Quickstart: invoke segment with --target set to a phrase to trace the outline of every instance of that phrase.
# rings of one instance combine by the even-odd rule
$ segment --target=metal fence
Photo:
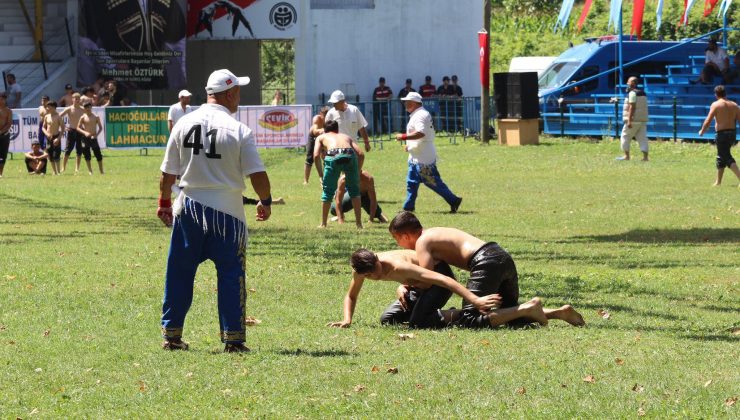
[[[429,98],[423,100],[423,106],[431,113],[435,131],[450,136],[450,141],[455,142],[459,136],[464,140],[468,137],[476,137],[480,129],[480,119],[481,97],[463,97],[458,99]],[[368,123],[367,131],[373,142],[381,142],[381,148],[383,141],[395,140],[394,133],[406,132],[406,125],[408,121],[408,115],[402,102],[397,99],[387,101],[364,102],[347,100],[352,104],[358,107]],[[491,117],[490,126],[494,127],[495,106],[491,98]],[[318,113],[323,104],[313,105],[314,114]]]

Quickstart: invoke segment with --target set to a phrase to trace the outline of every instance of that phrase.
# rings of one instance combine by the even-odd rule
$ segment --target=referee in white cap
[[[367,122],[360,110],[354,105],[347,103],[345,96],[341,90],[335,90],[331,95],[328,102],[334,106],[328,111],[325,117],[325,122],[333,121],[337,121],[339,128],[339,132],[348,136],[357,142],[358,131],[363,139],[366,151],[370,152],[370,145],[368,135],[366,130]]]
[[[170,106],[168,113],[168,126],[169,132],[172,132],[172,129],[179,119],[192,111],[190,104],[192,94],[187,90],[181,90],[178,95],[179,101],[176,103]]]
[[[246,219],[242,199],[242,192],[245,188],[244,177],[249,177],[253,187],[260,200],[256,207],[256,220],[265,222],[270,216],[272,203],[269,179],[257,151],[252,130],[231,116],[237,111],[240,100],[240,87],[249,84],[249,77],[236,77],[230,70],[215,70],[210,76],[206,85],[207,103],[181,118],[170,135],[161,169],[160,190],[157,214],[164,224],[173,227],[167,266],[162,315],[163,349],[184,350],[189,347],[182,339],[184,320],[192,302],[194,277],[199,264],[208,259],[214,262],[217,272],[218,307],[221,339],[225,346],[224,352],[245,352],[250,350],[245,345],[246,290],[245,285],[245,258],[247,239]],[[181,189],[172,204],[171,189],[179,175]]]

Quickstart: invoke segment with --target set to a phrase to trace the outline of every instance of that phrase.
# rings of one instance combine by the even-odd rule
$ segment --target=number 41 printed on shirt
[[[204,149],[201,138],[202,134],[202,125],[194,125],[188,132],[185,137],[183,145],[184,147],[193,149],[193,155],[200,155],[200,150]],[[208,151],[205,152],[205,157],[213,159],[221,159],[221,155],[216,152],[216,143],[217,129],[211,129],[206,134],[209,140],[209,146]]]

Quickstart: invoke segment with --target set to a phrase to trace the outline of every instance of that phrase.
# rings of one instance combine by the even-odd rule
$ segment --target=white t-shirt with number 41
[[[180,176],[180,185],[182,191],[173,208],[175,215],[179,215],[182,208],[183,194],[203,205],[228,214],[247,224],[242,199],[242,193],[245,188],[244,178],[254,173],[266,170],[257,151],[253,133],[247,126],[233,118],[226,107],[216,104],[205,104],[195,111],[185,115],[175,124],[169,138],[164,159],[160,168],[162,172]]]

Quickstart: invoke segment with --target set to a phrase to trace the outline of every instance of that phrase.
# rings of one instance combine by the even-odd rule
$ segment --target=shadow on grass
[[[285,356],[305,356],[317,358],[330,357],[341,357],[354,356],[355,354],[348,352],[344,350],[333,349],[325,350],[305,350],[298,348],[294,350],[285,349],[276,351],[277,354]]]
[[[525,259],[531,261],[547,261],[570,262],[585,265],[602,265],[617,269],[658,269],[675,268],[698,267],[707,267],[736,268],[735,264],[729,263],[721,264],[723,263],[712,262],[694,258],[689,258],[680,260],[627,258],[624,256],[615,256],[593,255],[569,254],[565,252],[551,251],[536,251],[522,250],[515,253],[517,258]]]
[[[662,326],[647,326],[643,325],[637,326],[631,324],[615,322],[613,319],[608,322],[593,322],[588,324],[586,328],[608,330],[667,333],[676,338],[699,341],[714,342],[740,343],[740,336],[735,336],[728,332],[724,333],[718,333],[715,329],[714,331],[700,332],[693,331],[689,332],[682,326],[678,327]]]
[[[578,242],[582,241],[609,242],[632,242],[645,243],[668,242],[697,243],[713,242],[714,243],[740,243],[740,228],[692,228],[688,229],[635,229],[623,233],[606,235],[599,235],[577,236],[570,238]]]

